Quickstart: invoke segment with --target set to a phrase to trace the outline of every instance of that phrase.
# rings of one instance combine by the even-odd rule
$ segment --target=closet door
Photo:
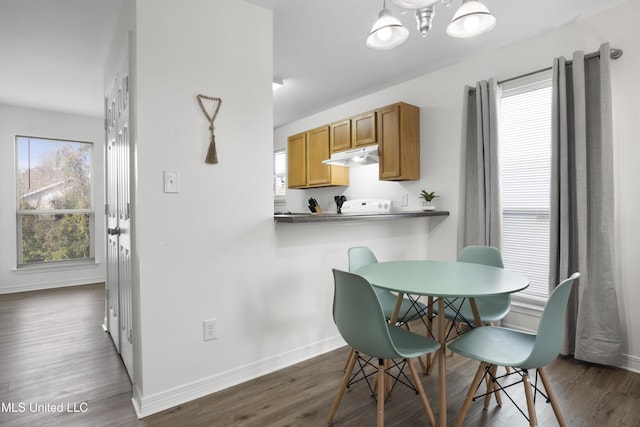
[[[130,199],[130,120],[129,107],[130,103],[129,56],[128,46],[124,46],[119,59],[119,65],[113,79],[113,83],[106,98],[106,115],[107,119],[106,130],[106,189],[107,257],[106,328],[121,356],[130,378],[133,374],[133,335],[132,312],[132,271]]]

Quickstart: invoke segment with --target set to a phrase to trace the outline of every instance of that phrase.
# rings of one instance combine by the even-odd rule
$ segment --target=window
[[[16,136],[17,168],[17,225],[18,267],[22,266],[65,261],[89,260],[94,258],[93,241],[94,218],[92,188],[92,143]]]
[[[551,79],[549,71],[506,83],[502,87],[502,95],[499,120],[499,149],[501,192],[503,211],[503,245],[502,249],[505,267],[520,272],[530,278],[531,284],[522,294],[530,298],[547,300],[548,292],[549,248],[550,181],[551,129]]]
[[[274,162],[273,166],[274,174],[274,197],[282,196],[286,196],[286,190],[287,186],[286,181],[287,172],[286,168],[287,164],[286,151],[285,149],[274,150]]]

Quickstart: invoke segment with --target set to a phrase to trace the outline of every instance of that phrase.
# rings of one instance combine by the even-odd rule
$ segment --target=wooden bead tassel
[[[221,106],[222,101],[221,98],[211,97],[199,94],[197,97],[200,107],[210,124],[210,128],[209,126],[211,136],[210,143],[205,161],[208,164],[217,164],[218,162],[215,140],[214,129],[215,131],[214,121],[217,116]],[[211,117],[206,110],[203,103],[203,99],[215,101],[218,102],[214,113]]]
[[[215,143],[214,127],[212,125],[210,128],[211,132],[211,136],[210,143],[205,161],[205,163],[210,164],[216,164],[218,163],[217,154]]]

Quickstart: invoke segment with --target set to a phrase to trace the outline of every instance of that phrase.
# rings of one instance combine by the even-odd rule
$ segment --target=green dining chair
[[[511,294],[505,294],[501,295],[474,298],[483,324],[492,324],[503,319],[510,310],[511,298]],[[504,268],[502,257],[500,252],[497,248],[489,246],[465,246],[458,256],[457,261],[471,263],[486,265],[500,268]],[[445,317],[448,321],[472,324],[474,317],[469,300],[465,298],[458,301],[447,300],[445,306]]]
[[[498,389],[505,391],[498,381],[492,373],[492,366],[508,366],[513,368],[513,372],[504,376],[519,374],[524,387],[528,416],[519,408],[520,412],[528,419],[531,426],[538,425],[536,416],[534,395],[533,391],[543,393],[537,387],[532,386],[528,370],[536,369],[544,387],[547,398],[561,427],[566,425],[556,398],[550,386],[544,367],[554,360],[560,353],[564,338],[565,321],[568,299],[573,286],[579,277],[579,273],[574,273],[571,277],[561,282],[553,291],[549,297],[541,317],[538,329],[536,334],[501,327],[487,326],[474,329],[457,338],[448,347],[454,352],[481,362],[470,387],[455,424],[461,426],[479,385],[485,376],[489,376],[496,384]]]
[[[382,427],[384,423],[384,402],[400,377],[392,377],[396,367],[401,371],[405,366],[409,366],[412,382],[405,374],[401,383],[409,386],[419,395],[431,424],[435,427],[435,419],[421,382],[411,358],[416,358],[436,351],[441,345],[436,341],[388,322],[373,286],[363,277],[356,274],[333,269],[334,285],[333,318],[343,339],[355,350],[355,357],[350,360],[328,418],[328,423],[332,424],[340,403],[348,386],[364,378],[377,402],[377,426]],[[376,394],[368,379],[375,374]],[[376,371],[367,373],[365,369],[372,366],[376,367]],[[352,379],[352,374],[357,361],[359,369]],[[387,368],[386,360],[394,361],[390,369]],[[387,377],[395,380],[389,389]],[[372,359],[377,359],[377,364],[370,363]]]
[[[409,321],[417,319],[427,314],[427,306],[419,301],[404,298],[399,309],[397,323],[405,326],[406,329],[410,329]],[[351,247],[348,251],[349,271],[354,272],[363,267],[378,262],[377,258],[371,249],[365,246]],[[379,288],[374,286],[374,289],[382,307],[386,319],[390,322],[394,310],[397,299],[397,295],[386,289]],[[419,360],[420,365],[423,372],[427,373],[427,365],[420,357]],[[353,350],[351,350],[345,365],[345,369],[354,354]]]
[[[355,272],[364,266],[378,262],[376,257],[369,247],[363,246],[353,247],[348,250],[349,268],[349,272]],[[405,323],[418,318],[422,315],[425,315],[427,311],[426,305],[418,301],[413,302],[406,298],[402,302],[398,317],[398,322]],[[380,288],[374,286],[375,293],[378,297],[387,321],[391,319],[397,298],[397,296],[388,290]]]
[[[498,295],[475,298],[476,304],[483,325],[493,325],[504,318],[510,310],[511,294]],[[454,300],[445,299],[445,317],[447,323],[446,329],[450,332],[455,328],[457,336],[461,329],[460,325],[466,324],[471,327],[475,326],[473,313],[469,299],[465,298],[458,298]],[[500,268],[504,268],[503,260],[499,249],[491,246],[470,245],[463,248],[457,257],[457,261],[485,265]],[[494,395],[498,404],[502,406],[501,394],[497,390]],[[493,390],[494,384],[488,380],[487,385],[488,391]],[[488,392],[485,399],[485,406],[489,405],[490,395]],[[497,366],[493,366],[493,374],[497,374]],[[433,312],[438,313],[436,305]],[[434,365],[432,364],[428,367],[432,370]],[[506,367],[507,373],[511,370]]]

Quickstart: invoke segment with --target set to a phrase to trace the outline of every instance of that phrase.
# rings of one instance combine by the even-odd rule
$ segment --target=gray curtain
[[[621,358],[621,336],[615,284],[614,257],[614,197],[612,143],[612,119],[609,44],[600,47],[600,55],[586,59],[582,52],[574,52],[572,64],[561,57],[554,60],[553,71],[551,219],[550,264],[550,283],[552,288],[575,271],[581,272],[578,289],[573,292],[569,305],[563,354],[574,354],[575,358],[590,362],[609,365],[619,365]]]
[[[498,136],[499,88],[496,79],[478,82],[475,87],[466,86],[464,90],[462,126],[460,190],[458,232],[458,254],[466,245],[489,245],[501,249],[501,228],[502,216],[500,200],[498,157]]]

